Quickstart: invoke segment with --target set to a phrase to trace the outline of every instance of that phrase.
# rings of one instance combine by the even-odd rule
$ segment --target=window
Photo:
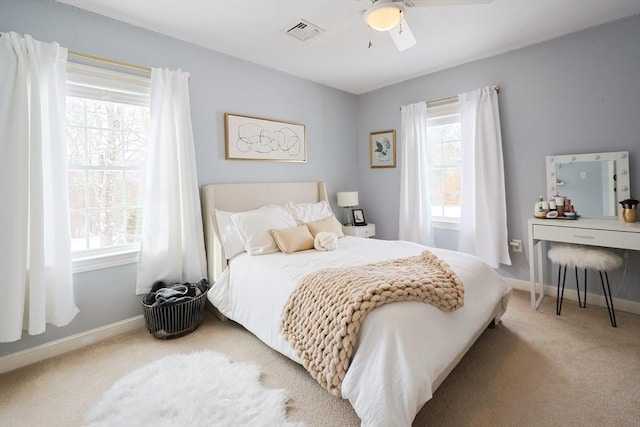
[[[66,122],[71,245],[75,271],[83,271],[135,261],[140,242],[145,172],[148,149],[147,137],[150,118],[150,79],[69,62],[67,71]]]
[[[428,106],[427,134],[428,154],[429,185],[432,222],[435,228],[451,228],[456,229],[459,223],[461,208],[462,161],[461,154],[461,128],[459,106],[457,102],[433,106]]]

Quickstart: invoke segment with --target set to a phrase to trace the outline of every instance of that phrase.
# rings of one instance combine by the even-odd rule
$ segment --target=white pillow
[[[225,257],[227,260],[232,258],[236,255],[245,251],[243,239],[231,219],[231,215],[238,213],[219,210],[215,209],[215,213],[219,232],[219,236],[223,247]]]
[[[299,224],[302,224],[319,220],[329,216],[333,213],[327,201],[323,201],[313,203],[300,203],[288,202],[286,206],[287,209]]]
[[[277,252],[280,251],[269,230],[274,229],[280,229],[294,227],[298,225],[293,217],[284,207],[276,205],[268,205],[255,210],[232,214],[231,219],[242,237],[244,244],[244,249],[251,255],[259,255]]]

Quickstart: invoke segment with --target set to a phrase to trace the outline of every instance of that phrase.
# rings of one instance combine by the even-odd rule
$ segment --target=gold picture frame
[[[253,160],[287,162],[307,162],[306,135],[306,127],[302,124],[275,120],[257,117],[229,113],[225,113],[225,160]]]
[[[369,151],[370,153],[370,168],[396,168],[396,130],[388,130],[370,133]]]

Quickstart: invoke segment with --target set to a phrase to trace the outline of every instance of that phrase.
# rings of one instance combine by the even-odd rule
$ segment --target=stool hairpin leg
[[[578,268],[576,265],[575,270],[576,285],[578,300],[580,308],[581,307],[583,307],[580,292],[580,287],[578,275]],[[586,303],[586,288],[585,289],[585,305]],[[586,282],[585,285],[586,286]]]
[[[559,265],[558,276],[557,294],[556,307],[556,311],[557,315],[561,315],[562,304],[564,292],[566,277],[566,272],[567,268],[565,264],[564,269],[564,274],[562,280],[562,291],[560,291],[560,285],[561,287],[560,278],[563,265]]]
[[[602,271],[599,271],[600,276],[603,289],[611,323],[613,327],[616,327],[615,311],[614,310],[612,297],[608,278],[608,274],[605,270],[604,274],[606,279],[606,289],[605,286],[605,282],[603,278]]]
[[[587,270],[585,267],[584,272],[584,304],[582,307],[582,308],[586,308],[587,296]]]

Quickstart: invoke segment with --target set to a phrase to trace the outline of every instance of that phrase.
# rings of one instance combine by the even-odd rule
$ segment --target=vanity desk
[[[629,153],[626,151],[616,152],[559,155],[546,157],[546,190],[548,200],[552,200],[555,195],[564,196],[571,200],[581,217],[577,219],[546,219],[532,218],[528,220],[528,240],[531,298],[532,308],[537,309],[544,296],[543,265],[548,265],[544,258],[543,246],[546,241],[623,249],[640,250],[640,222],[626,223],[620,218],[619,202],[630,197]]]
[[[543,258],[543,242],[551,241],[623,249],[640,250],[640,222],[626,223],[614,217],[603,219],[581,218],[574,220],[550,219],[541,219],[533,218],[528,220],[528,239],[530,274],[531,302],[533,308],[537,309],[544,296],[543,281],[543,265],[547,265]]]

